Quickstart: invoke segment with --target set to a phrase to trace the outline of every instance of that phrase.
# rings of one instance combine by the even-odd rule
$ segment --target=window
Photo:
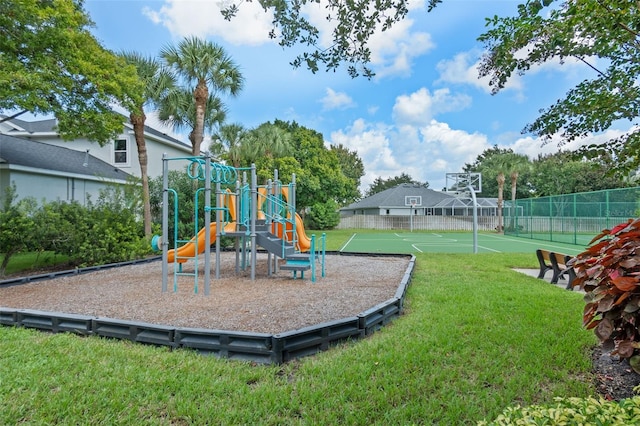
[[[114,142],[114,163],[117,165],[125,165],[129,163],[128,152],[128,143],[127,139],[116,139]]]

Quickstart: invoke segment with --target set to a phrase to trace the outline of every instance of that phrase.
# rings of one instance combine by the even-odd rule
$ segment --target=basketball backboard
[[[422,205],[422,197],[420,196],[405,196],[405,206],[418,207]]]
[[[470,188],[472,189],[474,193],[478,193],[482,192],[482,181],[480,173],[446,173],[446,184],[445,188],[446,192],[453,192],[458,193],[465,192],[469,192]]]

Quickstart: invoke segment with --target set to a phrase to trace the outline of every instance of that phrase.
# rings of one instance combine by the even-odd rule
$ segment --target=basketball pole
[[[413,232],[413,216],[415,208],[415,204],[416,204],[412,199],[411,203],[410,218],[410,232]]]
[[[476,254],[478,253],[478,245],[477,241],[478,227],[477,207],[476,195],[472,185],[468,185],[468,190],[470,191],[473,204],[473,253]]]

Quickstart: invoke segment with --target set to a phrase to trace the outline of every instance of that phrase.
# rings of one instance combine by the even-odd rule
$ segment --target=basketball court
[[[394,253],[474,253],[474,236],[472,232],[432,232],[428,231],[412,232],[401,231],[397,232],[372,232],[365,231],[354,233],[346,243],[340,248],[340,252]],[[534,253],[537,248],[565,253],[569,255],[575,255],[583,251],[587,247],[561,243],[528,239],[519,237],[505,236],[500,233],[477,233],[477,253],[500,253],[504,252],[519,253]]]

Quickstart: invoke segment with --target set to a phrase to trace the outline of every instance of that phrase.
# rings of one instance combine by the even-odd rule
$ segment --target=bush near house
[[[83,206],[76,202],[48,202],[40,205],[33,199],[25,199],[15,202],[15,193],[9,190],[5,199],[5,204],[0,212],[0,252],[3,256],[0,266],[0,276],[4,275],[9,262],[14,255],[21,252],[50,252],[63,255],[68,259],[69,266],[77,266],[81,267],[120,262],[144,257],[150,253],[151,249],[144,236],[143,224],[122,190],[111,189],[103,192],[96,202],[90,202]]]

